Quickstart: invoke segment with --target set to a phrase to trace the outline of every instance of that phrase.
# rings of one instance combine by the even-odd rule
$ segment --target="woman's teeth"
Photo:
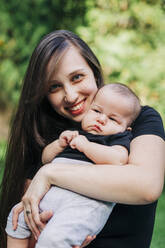
[[[70,111],[74,111],[78,110],[82,108],[84,102],[81,102],[81,103],[77,105],[70,108]]]

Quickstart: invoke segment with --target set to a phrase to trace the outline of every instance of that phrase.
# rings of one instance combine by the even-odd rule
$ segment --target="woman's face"
[[[81,56],[79,52],[75,47],[71,46],[66,51],[58,63],[51,78],[49,89],[48,98],[52,106],[56,112],[65,117],[75,121],[80,122],[88,111],[94,97],[97,91],[97,87],[95,79],[93,72],[83,57]],[[48,65],[48,71],[49,69],[49,65],[54,62],[52,57]]]

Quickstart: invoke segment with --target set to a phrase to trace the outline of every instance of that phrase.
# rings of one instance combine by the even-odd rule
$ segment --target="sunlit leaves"
[[[140,1],[136,0],[130,1],[126,0],[116,1],[96,0],[95,5],[85,14],[88,21],[88,26],[82,26],[77,28],[78,33],[89,43],[101,62],[105,76],[106,83],[113,81],[119,81],[127,84],[140,95],[143,104],[149,104],[156,108],[161,114],[165,121],[165,106],[164,102],[165,84],[165,35],[165,13],[162,7],[161,1],[151,1],[147,0]]]

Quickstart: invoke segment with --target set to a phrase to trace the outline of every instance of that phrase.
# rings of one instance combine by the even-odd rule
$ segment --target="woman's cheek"
[[[82,83],[81,88],[83,90],[81,90],[84,94],[89,95],[87,96],[93,95],[93,98],[98,90],[97,86],[95,82],[95,81],[92,83],[89,81],[85,83]]]
[[[56,98],[54,94],[50,94],[48,97],[48,99],[54,110],[57,111],[60,107],[61,104],[59,103],[63,101],[59,99],[61,98],[57,96]]]

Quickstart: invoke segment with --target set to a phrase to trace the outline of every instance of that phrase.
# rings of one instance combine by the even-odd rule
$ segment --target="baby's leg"
[[[49,221],[44,229],[41,233],[36,244],[36,248],[43,248],[47,247],[52,248],[70,248],[74,245],[81,245],[82,243],[88,235],[94,235],[99,233],[105,224],[113,208],[114,204],[112,203],[106,203],[88,198],[70,191],[55,187],[51,187],[51,190],[46,194],[47,200],[44,197],[40,205],[41,209],[44,210],[52,209],[54,213],[53,217]],[[51,201],[52,207],[47,203]],[[56,207],[53,210],[53,205]],[[53,197],[55,199],[53,204]]]
[[[14,238],[10,236],[7,236],[7,248],[28,248],[29,242],[29,240],[27,239],[20,239]]]
[[[24,214],[22,211],[19,215],[18,221],[18,225],[16,230],[13,230],[12,222],[13,208],[10,213],[8,217],[6,229],[5,228],[7,235],[7,248],[15,248],[20,247],[24,248],[28,247],[28,238],[30,237],[31,233],[24,219]]]

